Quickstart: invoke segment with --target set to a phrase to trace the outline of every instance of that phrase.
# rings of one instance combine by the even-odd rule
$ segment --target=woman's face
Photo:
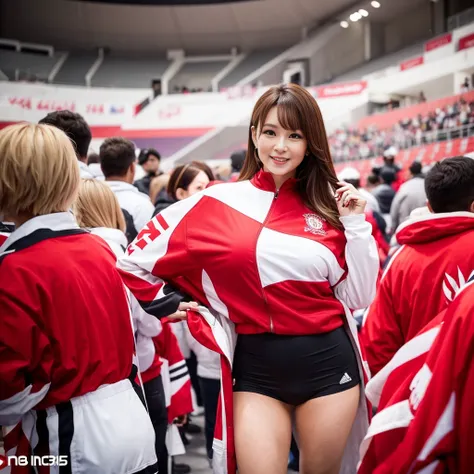
[[[277,108],[275,105],[269,112],[263,124],[259,124],[257,131],[253,126],[252,131],[253,140],[255,145],[258,150],[258,156],[263,164],[264,170],[271,173],[275,179],[275,183],[279,186],[287,179],[295,176],[296,170],[303,160],[307,149],[307,141],[301,130],[287,130],[283,128],[278,119]]]
[[[205,189],[209,183],[209,179],[204,171],[200,171],[189,185],[187,190],[180,188],[176,191],[176,197],[180,200],[187,198]]]

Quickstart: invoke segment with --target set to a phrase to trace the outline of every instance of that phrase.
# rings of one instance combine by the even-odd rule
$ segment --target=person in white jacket
[[[135,177],[136,160],[134,143],[122,137],[114,137],[105,140],[100,148],[100,164],[107,184],[117,197],[121,209],[127,212],[133,220],[133,229],[127,229],[127,233],[130,241],[134,239],[151,218],[154,211],[154,207],[149,197],[138,190],[133,184]]]

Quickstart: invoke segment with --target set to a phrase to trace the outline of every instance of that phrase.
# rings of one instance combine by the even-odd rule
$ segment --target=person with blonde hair
[[[89,229],[92,233],[101,237],[108,243],[114,253],[118,257],[122,256],[127,246],[127,239],[125,234],[126,228],[125,220],[117,198],[109,186],[102,182],[92,179],[83,179],[79,189],[79,192],[73,206],[73,211],[80,227]]]
[[[133,295],[129,293],[135,334],[138,360],[149,414],[155,431],[155,449],[158,459],[159,472],[166,472],[167,466],[167,458],[165,442],[168,425],[168,419],[165,393],[161,374],[162,364],[154,344],[162,330],[161,322],[144,312]],[[128,242],[125,233],[125,220],[117,198],[113,191],[103,182],[93,179],[83,179],[80,186],[78,195],[72,208],[79,226],[102,238],[110,247],[118,259],[123,255]],[[188,376],[186,371],[182,377]]]
[[[22,123],[0,130],[0,213],[17,227],[0,248],[0,425],[4,427],[5,450],[9,456],[33,455],[68,468],[69,473],[108,474],[151,474],[157,471],[153,428],[135,382],[134,343],[127,297],[111,251],[102,240],[79,228],[70,210],[80,185],[79,169],[74,149],[68,137],[60,130],[51,126]]]

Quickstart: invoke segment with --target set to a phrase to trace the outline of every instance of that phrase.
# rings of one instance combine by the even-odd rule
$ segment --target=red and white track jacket
[[[29,454],[29,449],[37,456],[67,455],[69,472],[123,474],[156,472],[153,427],[134,386],[134,346],[129,307],[124,286],[115,266],[115,258],[106,243],[78,228],[71,213],[58,213],[33,218],[14,231],[0,249],[0,425],[5,427],[5,448],[7,455]],[[49,467],[38,467],[39,474],[49,473]]]
[[[171,424],[177,417],[191,413],[193,409],[191,391],[191,383],[189,374],[186,363],[179,346],[177,339],[170,326],[171,323],[164,323],[162,332],[154,340],[157,353],[164,362],[167,372],[162,374],[163,378],[163,384],[167,386],[165,391],[171,396],[168,404],[167,402],[168,414],[168,422]]]
[[[280,334],[310,334],[327,332],[346,324],[354,344],[358,348],[356,328],[349,309],[365,308],[374,297],[379,265],[377,249],[371,234],[371,228],[363,215],[340,217],[346,232],[335,229],[305,206],[296,190],[296,180],[288,180],[277,193],[271,173],[259,172],[252,180],[215,185],[164,210],[146,225],[128,249],[128,255],[119,262],[127,284],[146,311],[159,317],[174,313],[182,299],[181,291],[201,303],[199,314],[188,312],[188,324],[194,337],[205,346],[221,354],[221,409],[217,425],[213,464],[215,472],[235,472],[232,427],[232,385],[231,370],[236,334],[274,332]],[[367,427],[367,407],[362,396],[360,415],[354,425],[353,436],[348,444],[343,472],[353,472],[358,459],[358,447]],[[165,282],[174,286],[178,291],[172,291]]]
[[[358,474],[372,474],[376,467],[384,463],[403,439],[407,428],[413,417],[409,404],[409,400],[411,392],[411,384],[415,375],[422,369],[428,354],[436,340],[443,323],[446,309],[437,316],[417,335],[401,347],[389,363],[368,382],[366,389],[366,395],[372,405],[378,408],[377,414],[373,417],[367,433],[361,446],[361,463],[358,470]]]
[[[398,436],[389,450],[385,445],[385,452],[390,451],[392,455],[377,460],[370,470],[362,471],[380,474],[432,473],[437,474],[449,472],[460,474],[470,474],[474,463],[474,452],[472,448],[472,442],[474,438],[474,403],[472,395],[474,388],[474,283],[470,281],[446,311],[439,333],[426,356],[426,361],[411,380],[409,387],[409,397],[402,402],[387,407],[384,411],[392,409],[392,431],[405,418],[408,422],[402,436]],[[396,407],[403,404],[404,408],[396,415]],[[386,437],[385,441],[389,444],[392,440]]]
[[[407,221],[398,228],[397,239],[402,246],[392,258],[384,273],[375,298],[366,315],[361,333],[361,338],[372,375],[374,375],[386,365],[402,345],[411,339],[451,302],[459,290],[465,284],[474,266],[474,253],[466,251],[474,245],[474,213],[457,212],[443,214],[431,214]]]

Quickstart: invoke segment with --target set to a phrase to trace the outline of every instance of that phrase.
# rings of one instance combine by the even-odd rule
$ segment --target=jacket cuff
[[[372,226],[366,221],[365,214],[360,214],[358,215],[342,216],[339,218],[343,225],[347,237],[358,238],[365,238],[370,236],[372,232]]]

